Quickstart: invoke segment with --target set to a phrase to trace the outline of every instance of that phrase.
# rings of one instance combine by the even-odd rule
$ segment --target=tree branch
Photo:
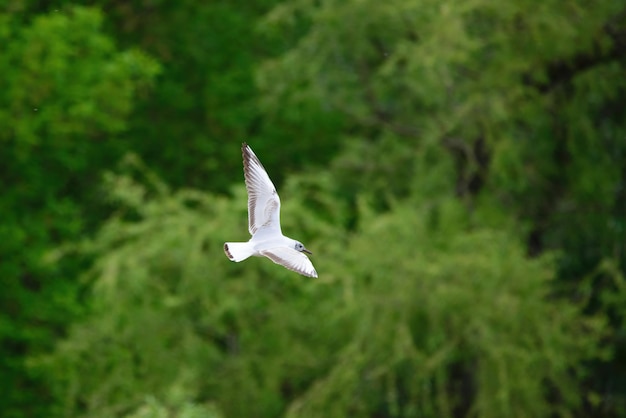
[[[623,25],[626,20],[626,8],[603,26],[602,33],[603,36],[608,36],[612,42],[611,48],[607,49],[602,47],[599,42],[595,42],[591,51],[584,52],[567,59],[554,61],[547,64],[547,80],[543,81],[533,80],[530,74],[526,74],[523,78],[525,84],[537,88],[540,92],[545,93],[570,80],[580,73],[598,65],[615,60],[626,60],[626,27]]]

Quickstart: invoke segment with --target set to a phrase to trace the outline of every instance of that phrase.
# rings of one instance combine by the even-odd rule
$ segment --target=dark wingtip
[[[228,244],[226,243],[224,243],[224,250],[226,254],[229,259],[233,260],[233,257],[230,251],[229,252]]]
[[[243,141],[242,146],[242,154],[245,164],[245,162],[249,157],[250,159],[250,155],[253,154],[251,149],[247,143]]]

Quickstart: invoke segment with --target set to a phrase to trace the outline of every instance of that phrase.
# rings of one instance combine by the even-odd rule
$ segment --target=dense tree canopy
[[[30,2],[19,0],[0,6],[0,67],[4,80],[0,95],[0,173],[5,187],[0,199],[0,270],[4,284],[0,299],[0,370],[5,388],[0,395],[1,417],[427,417],[626,416],[626,7],[615,1],[390,0],[219,2],[76,1]],[[222,254],[223,241],[247,239],[245,189],[242,182],[240,142],[250,142],[278,187],[283,203],[283,230],[311,247],[320,278],[312,281],[256,257],[235,265]]]

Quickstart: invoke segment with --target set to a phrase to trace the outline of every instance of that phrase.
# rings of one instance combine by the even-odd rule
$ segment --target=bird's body
[[[252,236],[248,242],[228,242],[224,244],[224,250],[229,259],[237,262],[242,261],[251,256],[264,256],[269,258],[274,262],[303,275],[311,277],[317,277],[317,273],[311,262],[303,252],[311,253],[300,242],[283,235],[280,225],[280,199],[273,184],[261,163],[249,146],[244,143],[242,149],[245,181],[248,194],[248,221],[249,231]]]

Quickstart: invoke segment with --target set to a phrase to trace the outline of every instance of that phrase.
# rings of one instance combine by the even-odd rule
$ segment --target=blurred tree
[[[162,63],[163,71],[152,95],[143,99],[135,109],[125,136],[130,148],[141,156],[162,178],[174,187],[195,187],[228,193],[232,178],[241,173],[240,161],[230,158],[230,151],[244,141],[255,144],[255,149],[265,154],[264,163],[270,167],[279,163],[289,170],[323,162],[339,148],[334,134],[341,122],[340,116],[312,101],[277,112],[266,110],[259,102],[259,93],[254,83],[254,70],[266,57],[282,52],[287,44],[285,34],[265,34],[257,29],[258,21],[280,0],[211,2],[184,0],[176,2],[161,2],[101,0],[97,3],[107,12],[110,33],[124,45],[141,48]],[[274,179],[279,185],[282,181],[282,172],[277,172]]]
[[[625,279],[626,173],[624,46],[626,20],[622,2],[532,1],[389,0],[226,2],[99,1],[107,23],[93,10],[17,0],[1,7],[0,38],[8,47],[0,59],[7,86],[0,94],[2,173],[9,190],[0,200],[2,214],[2,273],[9,283],[1,297],[2,366],[12,390],[0,394],[4,415],[113,416],[315,416],[496,416],[621,415],[626,409]],[[327,166],[289,179],[284,186],[284,230],[297,229],[306,243],[324,252],[315,261],[322,280],[304,281],[262,259],[230,264],[221,253],[222,241],[246,236],[244,187],[229,188],[242,177],[238,151],[241,138],[252,142],[279,186],[283,177],[314,163]],[[84,281],[94,313],[75,326],[53,356],[36,357],[28,371],[47,377],[61,409],[36,409],[50,394],[23,377],[26,354],[42,353],[79,310],[76,277],[90,258],[97,260]],[[166,181],[162,183],[130,157],[133,176],[110,176],[104,188],[99,187],[99,173],[133,149]],[[40,255],[49,247],[88,236],[57,264],[39,265]],[[153,96],[144,95],[159,67],[135,48],[141,47],[164,65]],[[178,188],[184,185],[231,193],[231,199]],[[101,205],[106,191],[114,194],[107,211]],[[95,239],[87,235],[109,218]],[[608,318],[611,328],[605,333],[600,318]],[[271,9],[261,26],[256,20]],[[270,54],[257,73],[252,70]]]
[[[322,178],[293,177],[284,192],[293,196],[284,206],[284,228],[317,237],[309,243],[324,256],[315,258],[321,280],[304,279],[263,259],[251,259],[242,264],[228,263],[223,254],[222,241],[245,235],[245,190],[238,186],[233,201],[189,190],[172,193],[135,160],[124,175],[108,177],[113,197],[125,209],[109,220],[98,236],[75,248],[96,255],[98,261],[88,276],[93,282],[94,315],[76,327],[54,356],[40,359],[65,405],[61,416],[160,416],[157,411],[183,411],[187,408],[208,408],[229,417],[323,416],[330,417],[410,416],[433,417],[460,416],[568,416],[581,405],[579,386],[583,363],[602,354],[598,346],[603,327],[599,319],[584,317],[580,307],[552,294],[553,257],[526,258],[521,244],[506,230],[475,226],[462,205],[443,188],[434,187],[443,177],[410,180],[431,192],[380,215],[360,198],[361,222],[352,233],[322,219],[294,193],[326,200],[333,185]]]
[[[336,330],[344,312],[332,313],[326,303],[315,308],[321,298],[331,300],[332,289],[316,286],[310,281],[294,280],[293,273],[264,260],[256,259],[244,264],[230,263],[224,256],[222,246],[225,240],[245,236],[246,200],[243,185],[234,190],[237,199],[231,200],[187,190],[172,193],[133,159],[128,159],[127,175],[108,177],[113,198],[124,210],[108,222],[95,239],[87,241],[78,248],[98,257],[88,279],[93,281],[94,315],[85,323],[77,326],[53,357],[41,360],[63,405],[61,416],[121,416],[137,410],[152,396],[165,409],[180,410],[183,404],[214,405],[227,416],[276,416],[285,408],[285,404],[342,345],[344,336]],[[312,217],[311,221],[318,232],[332,232],[329,226]],[[319,324],[319,317],[314,313],[325,314],[324,326]]]
[[[624,338],[626,307],[606,309],[603,294],[625,291],[615,284],[626,271],[626,77],[626,10],[621,2],[548,1],[540,3],[520,0],[497,4],[489,1],[335,1],[319,2],[296,0],[282,3],[267,16],[266,27],[288,29],[304,21],[309,29],[284,55],[266,63],[258,79],[270,105],[277,106],[315,99],[350,118],[344,135],[356,139],[334,167],[339,196],[352,196],[353,201],[360,189],[372,187],[380,208],[407,193],[406,174],[416,170],[416,161],[405,151],[433,143],[446,148],[456,164],[456,194],[472,208],[497,215],[502,207],[525,226],[527,252],[535,256],[547,250],[560,250],[559,275],[575,297],[580,297],[582,282],[606,263],[617,266],[611,275],[601,274],[589,300],[588,311],[609,314],[615,332],[609,339],[615,356],[610,366],[596,365],[589,394],[602,400],[588,406],[608,414],[626,410],[626,342]]]
[[[279,35],[272,39],[259,36],[255,23],[276,1],[259,2],[202,3],[187,0],[181,3],[98,1],[97,6],[108,14],[73,6],[80,3],[94,7],[93,1],[65,1],[57,2],[17,0],[0,5],[0,38],[7,47],[0,58],[6,87],[0,95],[0,116],[3,165],[0,174],[8,190],[0,201],[0,242],[3,275],[8,283],[1,298],[0,337],[2,341],[0,366],[11,390],[0,395],[0,416],[31,414],[39,405],[46,416],[46,388],[33,386],[37,376],[25,376],[25,358],[48,348],[83,307],[75,302],[78,293],[85,291],[75,278],[89,263],[85,258],[64,259],[61,265],[42,266],[40,256],[53,246],[93,232],[113,209],[103,203],[100,177],[102,169],[113,166],[127,151],[137,151],[173,186],[191,185],[227,191],[232,178],[240,178],[241,168],[238,158],[223,158],[231,149],[223,141],[257,141],[260,149],[280,151],[267,154],[267,166],[287,162],[287,167],[296,167],[325,159],[328,152],[337,149],[335,137],[328,134],[341,120],[313,103],[303,108],[292,108],[288,115],[271,116],[258,106],[253,71],[256,60],[282,49],[284,41]],[[153,86],[158,66],[136,47],[148,52],[162,63],[158,83]],[[288,139],[300,157],[291,159],[289,148],[282,146]],[[282,171],[274,177],[278,185]]]
[[[147,89],[158,70],[157,64],[144,54],[134,50],[121,51],[101,32],[102,16],[97,10],[78,7],[35,17],[25,23],[9,12],[0,15],[0,42],[4,45],[0,60],[0,70],[3,75],[3,87],[0,92],[0,174],[4,187],[0,202],[0,274],[3,278],[3,290],[0,294],[0,370],[5,388],[0,395],[0,409],[3,417],[48,415],[49,397],[45,388],[38,384],[39,379],[26,368],[26,356],[51,349],[54,340],[81,309],[77,299],[79,287],[75,279],[85,259],[78,259],[52,267],[41,264],[41,256],[53,246],[81,236],[89,224],[95,224],[98,213],[90,213],[99,197],[98,171],[117,160],[125,146],[115,137],[126,128],[126,120],[132,109],[135,98]]]

